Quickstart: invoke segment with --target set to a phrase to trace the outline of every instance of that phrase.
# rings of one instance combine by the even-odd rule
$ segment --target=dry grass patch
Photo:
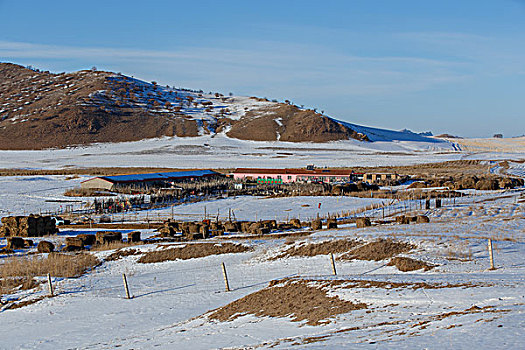
[[[252,248],[241,244],[225,243],[220,244],[206,243],[200,243],[196,244],[191,244],[181,245],[175,248],[170,248],[157,251],[147,252],[137,261],[140,263],[155,263],[159,262],[177,260],[181,259],[182,260],[205,257],[211,255],[234,253],[240,253],[253,250]]]
[[[425,262],[414,259],[407,257],[393,257],[387,266],[396,266],[400,271],[405,272],[417,270],[424,269],[424,271],[428,271],[435,267],[435,265],[429,264]]]
[[[44,299],[50,297],[48,296],[41,296],[36,298],[12,303],[8,305],[3,309],[6,310],[11,310],[21,308],[38,302]]]
[[[89,270],[100,264],[100,260],[94,256],[86,253],[72,254],[51,253],[46,257],[39,256],[15,257],[7,258],[1,266],[1,270],[0,275],[3,280],[15,277],[23,277],[44,276],[49,273],[54,277],[77,277],[83,274]]]
[[[9,278],[4,278],[0,279],[0,295],[12,294],[15,290],[27,290],[32,289],[37,287],[41,283],[30,277],[19,277],[11,278],[7,277]]]
[[[324,288],[331,285],[329,281],[285,280],[271,282],[267,288],[246,296],[214,311],[208,316],[212,319],[223,321],[230,321],[247,314],[252,314],[259,317],[291,317],[294,322],[306,321],[307,325],[317,325],[331,322],[329,318],[367,307],[363,302],[357,304],[332,296],[327,296]]]
[[[361,242],[354,240],[345,240],[342,239],[338,240],[327,241],[316,243],[307,243],[294,246],[287,249],[283,252],[275,256],[270,258],[270,260],[275,260],[286,257],[291,257],[296,256],[303,257],[307,256],[326,255],[332,253],[345,253],[350,251],[360,244]]]
[[[340,257],[339,259],[344,260],[358,259],[359,260],[371,260],[378,261],[390,258],[398,254],[407,252],[415,248],[415,245],[405,242],[394,241],[390,239],[382,239],[382,238],[358,247]]]

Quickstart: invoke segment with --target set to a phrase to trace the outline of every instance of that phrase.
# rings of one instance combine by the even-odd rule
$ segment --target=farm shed
[[[253,180],[259,183],[279,184],[281,183],[304,182],[322,182],[326,183],[355,181],[355,175],[352,170],[337,170],[313,168],[305,169],[265,169],[239,168],[233,172],[234,179],[241,180]]]
[[[174,182],[191,181],[222,176],[221,174],[211,170],[194,170],[190,171],[171,172],[159,173],[132,174],[126,175],[104,176],[97,177],[86,180],[81,183],[81,188],[86,189],[95,189],[110,190],[120,186],[128,186],[128,185],[140,187],[145,186],[164,186],[167,184]]]

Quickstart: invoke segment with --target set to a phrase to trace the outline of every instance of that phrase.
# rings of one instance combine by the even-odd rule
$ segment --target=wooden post
[[[126,297],[127,299],[131,299],[131,298],[128,286],[126,275],[124,273],[122,274],[124,286],[125,287]]]
[[[229,282],[228,280],[226,268],[224,262],[222,264],[223,279],[224,277],[225,287],[226,291],[228,292],[230,291]]]
[[[332,272],[334,276],[338,274],[337,273],[335,263],[334,257],[332,253],[330,253],[331,262]]]
[[[488,239],[488,248],[490,263],[490,269],[488,270],[493,270],[495,269],[494,264],[493,251],[492,240],[490,239]]]
[[[54,296],[54,291],[51,278],[51,276],[48,272],[47,276],[48,284],[49,294],[50,296]]]

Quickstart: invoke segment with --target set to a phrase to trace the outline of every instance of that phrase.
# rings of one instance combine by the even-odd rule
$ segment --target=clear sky
[[[364,125],[395,129],[407,128],[416,131],[444,132],[470,137],[486,137],[501,132],[507,137],[525,134],[525,0],[454,0],[312,1],[306,0],[224,1],[137,1],[133,0],[77,1],[46,1],[0,0],[0,62],[12,62],[58,72],[96,67],[174,86],[279,99],[289,99],[296,104],[318,109],[335,118]]]

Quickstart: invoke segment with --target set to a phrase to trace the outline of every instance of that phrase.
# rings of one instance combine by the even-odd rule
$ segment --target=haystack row
[[[24,237],[37,237],[54,234],[58,232],[54,218],[49,216],[32,215],[28,216],[10,216],[1,218],[2,227],[0,227],[0,236],[5,237],[11,237],[15,236]]]

